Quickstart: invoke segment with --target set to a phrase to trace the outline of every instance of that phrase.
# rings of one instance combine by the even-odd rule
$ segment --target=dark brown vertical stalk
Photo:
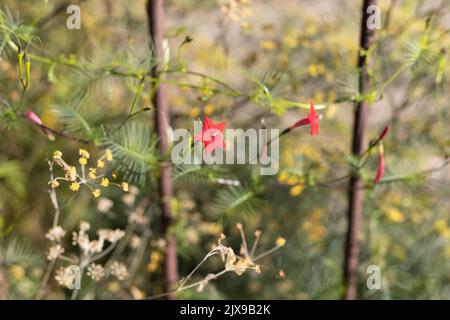
[[[3,263],[4,262],[0,260],[0,300],[4,300],[7,298],[9,286],[8,281],[6,277],[6,273],[5,273],[2,265]]]
[[[159,181],[160,205],[161,209],[162,231],[166,241],[165,276],[166,292],[173,290],[178,278],[178,267],[176,251],[176,240],[169,230],[172,219],[171,205],[172,191],[171,168],[169,161],[165,160],[162,163]],[[147,11],[149,22],[149,31],[154,47],[154,56],[157,62],[152,71],[152,77],[159,78],[162,67],[164,54],[162,45],[164,34],[164,0],[148,0],[147,5]],[[165,85],[160,82],[157,86],[153,100],[154,108],[156,109],[155,116],[155,127],[159,140],[159,151],[164,158],[167,156],[168,146],[167,126],[169,125],[169,113],[168,102],[165,90]],[[169,295],[168,298],[173,299],[174,295]]]
[[[350,180],[348,196],[349,201],[348,214],[348,225],[345,246],[344,270],[345,288],[345,299],[355,299],[357,296],[357,289],[359,258],[360,251],[359,232],[363,208],[363,198],[364,194],[363,187],[363,182],[357,171],[353,172]],[[353,133],[352,138],[352,154],[357,157],[361,155],[365,148],[366,142],[366,135],[369,111],[367,102],[363,99],[355,104]],[[373,44],[375,33],[375,29],[370,29],[366,26],[369,15],[367,11],[368,7],[376,4],[376,0],[363,0],[360,38],[360,48],[366,50]],[[358,51],[359,91],[362,98],[370,86],[367,66],[367,56]]]

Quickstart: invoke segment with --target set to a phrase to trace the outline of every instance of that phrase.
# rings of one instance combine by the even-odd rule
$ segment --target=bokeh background
[[[207,115],[216,122],[226,121],[228,128],[259,128],[262,118],[268,128],[284,128],[306,115],[309,110],[282,103],[278,99],[323,105],[320,136],[310,137],[308,129],[302,128],[284,137],[280,143],[280,171],[277,176],[258,178],[251,166],[231,166],[184,175],[174,180],[175,233],[177,240],[180,276],[186,276],[203,258],[221,233],[225,233],[230,244],[239,247],[240,239],[234,224],[241,221],[250,241],[255,230],[263,230],[259,248],[263,251],[271,248],[279,235],[286,239],[286,245],[261,262],[261,274],[249,271],[240,276],[231,273],[211,283],[201,292],[189,290],[179,294],[178,298],[289,299],[339,299],[343,293],[342,277],[343,251],[346,223],[348,179],[332,181],[346,174],[353,160],[350,156],[353,106],[358,94],[357,60],[362,1],[254,0],[174,0],[166,2],[166,37],[170,51],[170,64],[211,76],[248,95],[234,96],[206,78],[179,73],[167,76],[172,128],[191,128],[193,120]],[[382,25],[369,60],[372,82],[382,87],[372,96],[368,136],[373,139],[388,124],[392,129],[384,140],[386,174],[384,182],[376,186],[371,183],[377,169],[377,155],[372,155],[361,173],[367,183],[361,232],[362,246],[358,297],[366,299],[450,299],[450,275],[449,168],[449,65],[446,61],[450,42],[450,1],[379,0]],[[48,195],[48,161],[55,150],[61,150],[66,161],[76,163],[82,144],[58,137],[52,141],[19,113],[32,109],[49,128],[70,131],[71,127],[54,110],[75,105],[82,98],[85,115],[99,128],[126,116],[133,99],[137,81],[98,73],[102,66],[119,66],[124,70],[134,70],[145,65],[150,49],[145,0],[97,0],[71,1],[81,7],[82,30],[67,30],[65,10],[52,14],[66,1],[42,0],[2,0],[0,25],[14,25],[16,31],[31,40],[31,83],[21,103],[22,88],[18,76],[17,56],[3,41],[7,32],[0,29],[0,201],[1,259],[4,284],[2,298],[34,299],[47,265],[48,240],[44,237],[52,222],[53,210]],[[160,236],[158,212],[153,195],[145,211],[150,223],[135,230],[131,238],[145,243],[138,255],[130,240],[119,258],[132,269],[132,278],[124,282],[108,278],[100,284],[103,290],[91,289],[96,285],[85,279],[80,298],[89,299],[119,298],[136,299],[162,293],[164,249]],[[62,210],[61,223],[68,232],[67,242],[70,249],[70,233],[83,220],[89,221],[94,228],[126,228],[128,218],[143,198],[157,190],[150,165],[140,169],[145,177],[129,177],[134,194],[125,196],[117,190],[106,191],[99,200],[84,190],[74,193],[65,185],[57,189]],[[368,265],[379,265],[382,278],[382,290],[368,290],[366,284]],[[45,298],[70,298],[69,291],[60,287],[52,277]],[[220,269],[221,263],[218,257],[201,266],[195,280]],[[234,188],[211,182],[216,177],[240,180],[242,187]],[[151,106],[150,87],[146,85],[137,106]],[[139,115],[139,124],[152,129],[152,111]],[[274,101],[264,100],[258,82],[269,88]],[[101,153],[101,142],[87,148],[94,156]],[[113,201],[113,207],[106,210],[100,205],[105,197]],[[250,201],[240,204],[235,201],[250,195]],[[113,169],[121,173],[122,164],[113,163]],[[87,136],[76,128],[75,136]]]

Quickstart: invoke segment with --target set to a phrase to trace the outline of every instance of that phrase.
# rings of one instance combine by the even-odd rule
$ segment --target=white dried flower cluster
[[[80,224],[79,232],[72,232],[72,245],[78,245],[83,254],[83,255],[87,256],[96,253],[100,253],[103,249],[105,241],[106,240],[112,243],[119,241],[126,233],[122,230],[118,229],[114,230],[108,229],[101,229],[97,231],[98,236],[99,236],[98,240],[90,240],[89,235],[85,232],[91,228],[88,222],[82,221]]]
[[[123,230],[119,229],[111,230],[113,229],[101,229],[97,232],[99,236],[99,238],[100,238],[104,239],[112,243],[119,241],[120,239],[124,237],[125,233]]]
[[[91,227],[89,222],[85,221],[82,220],[80,223],[80,232],[85,232],[89,230],[90,228]]]
[[[50,261],[56,260],[65,250],[64,249],[60,244],[57,244],[57,245],[50,247],[49,251],[47,255],[47,259]]]
[[[77,270],[78,267],[74,266],[70,266],[65,268],[63,267],[59,268],[56,272],[55,277],[55,279],[59,284],[60,285],[64,287],[69,288],[74,285],[77,275],[78,275]]]
[[[134,249],[138,248],[141,242],[141,238],[138,236],[134,234],[130,239],[129,243],[130,247]]]
[[[93,263],[88,267],[87,271],[87,275],[93,279],[93,280],[98,282],[99,281],[104,277],[105,273],[105,271],[102,265]]]
[[[55,226],[48,231],[45,236],[47,238],[51,241],[59,242],[66,234],[66,231],[60,226]]]
[[[106,213],[110,211],[114,204],[113,201],[107,198],[100,198],[97,203],[97,210],[101,213]]]
[[[129,222],[141,225],[146,225],[150,222],[149,221],[148,217],[144,216],[145,215],[141,212],[131,212],[129,216]]]
[[[132,185],[130,186],[129,187],[129,192],[125,193],[122,197],[122,199],[123,203],[129,206],[133,205],[136,199],[136,197],[139,193],[139,189],[136,186]]]
[[[121,281],[125,280],[128,276],[129,275],[128,272],[127,267],[122,263],[116,261],[111,265],[110,270],[111,274],[115,276],[119,281]]]
[[[104,244],[104,239],[101,237],[97,240],[90,241],[88,234],[86,233],[90,228],[90,224],[87,222],[81,220],[79,232],[72,232],[72,245],[78,245],[83,255],[87,256],[95,253],[99,253],[102,251]]]

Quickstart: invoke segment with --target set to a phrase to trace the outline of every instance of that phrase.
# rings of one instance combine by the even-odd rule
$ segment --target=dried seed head
[[[286,241],[284,238],[280,237],[278,237],[276,241],[276,245],[279,247],[281,247],[285,245]]]
[[[97,282],[101,280],[104,276],[105,274],[103,266],[99,264],[92,263],[88,268],[87,271],[87,275]]]

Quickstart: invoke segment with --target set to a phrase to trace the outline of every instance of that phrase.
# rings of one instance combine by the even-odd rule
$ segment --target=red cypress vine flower
[[[311,136],[318,135],[320,130],[319,125],[319,117],[315,111],[313,102],[311,100],[310,105],[310,112],[309,112],[307,117],[299,120],[290,127],[289,126],[289,131],[301,126],[310,124],[310,132]]]
[[[226,147],[225,141],[223,139],[223,131],[226,125],[224,121],[217,124],[215,124],[206,116],[205,116],[201,134],[194,136],[194,140],[203,142],[205,149],[206,153],[211,153],[215,148],[219,147],[225,149]]]
[[[378,149],[379,159],[377,173],[375,178],[374,181],[375,184],[379,184],[384,175],[385,169],[384,146],[383,148],[382,140],[386,137],[390,129],[390,125],[384,128],[384,129],[381,133],[375,143],[379,143]]]
[[[383,176],[384,176],[385,168],[384,149],[382,144],[380,143],[379,147],[378,148],[379,156],[379,160],[377,172],[377,173],[373,183],[378,184],[380,183]]]
[[[390,126],[385,127],[384,129],[379,136],[378,141],[382,141],[390,130]]]

